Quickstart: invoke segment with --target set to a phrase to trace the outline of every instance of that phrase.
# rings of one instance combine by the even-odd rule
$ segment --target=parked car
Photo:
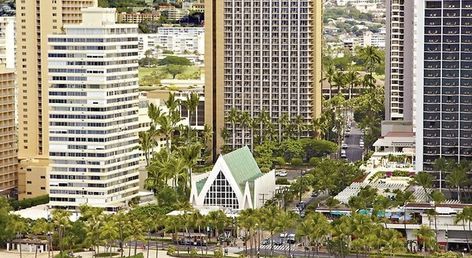
[[[280,233],[279,237],[282,239],[287,237],[289,235],[286,233]]]
[[[264,239],[261,244],[264,245],[269,245],[270,243],[270,239]]]
[[[291,233],[293,234],[289,234],[287,237],[287,243],[290,244],[295,244],[296,240],[295,242],[295,234]]]
[[[316,197],[320,194],[316,191],[313,191],[311,194],[311,197]]]
[[[274,241],[274,245],[281,246],[279,245],[283,245],[284,241],[282,239],[278,239]]]
[[[344,143],[342,143],[342,149],[347,149],[348,148],[348,144]]]
[[[276,176],[281,177],[286,177],[287,175],[287,174],[286,170],[280,170],[275,172]]]
[[[341,150],[341,158],[347,158],[346,152],[343,148],[343,150]]]

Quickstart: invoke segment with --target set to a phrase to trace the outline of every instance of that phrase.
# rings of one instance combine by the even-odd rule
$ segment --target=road
[[[355,162],[362,159],[363,148],[362,150],[359,145],[359,144],[362,134],[362,132],[357,128],[353,125],[351,131],[350,135],[347,137],[345,137],[345,142],[348,146],[346,153],[347,159],[352,162]]]

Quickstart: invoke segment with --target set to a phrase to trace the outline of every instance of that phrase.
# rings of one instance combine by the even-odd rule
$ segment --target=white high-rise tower
[[[138,132],[139,128],[138,117],[138,48],[137,25],[115,23],[115,9],[89,8],[83,10],[83,20],[81,24],[65,25],[63,34],[49,36],[49,88],[50,122],[49,126],[50,184],[50,206],[73,209],[82,204],[105,208],[113,210],[123,205],[138,194],[138,183],[139,151],[135,148],[138,143]]]

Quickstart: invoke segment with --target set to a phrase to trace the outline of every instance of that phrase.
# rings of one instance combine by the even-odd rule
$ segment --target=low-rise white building
[[[190,53],[195,53],[204,54],[204,43],[205,39],[203,27],[161,27],[156,34],[139,34],[139,57],[144,59],[146,50],[155,50],[158,46],[160,49],[169,50],[178,53],[182,53],[186,51]]]
[[[246,146],[230,153],[220,156],[216,162],[211,172],[201,175],[196,176],[192,181],[192,187],[190,197],[190,202],[195,208],[208,206],[206,207],[214,206],[222,208],[229,208],[235,210],[241,210],[251,208],[259,208],[263,206],[265,202],[273,197],[275,189],[275,171],[271,171],[265,174],[261,172],[248,147]]]

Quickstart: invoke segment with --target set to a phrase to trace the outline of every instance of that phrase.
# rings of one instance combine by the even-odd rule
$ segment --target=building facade
[[[15,17],[14,16],[10,17],[0,17],[0,63],[5,64],[6,69],[15,69],[15,59],[16,47],[15,36],[16,38],[15,31]]]
[[[440,179],[440,174],[434,171],[434,161],[441,157],[458,162],[472,159],[472,26],[472,1],[417,0],[417,24],[415,41],[419,43],[416,47],[417,54],[416,75],[417,85],[424,85],[416,88],[417,129],[416,143],[417,171],[428,171],[434,174],[438,180],[437,186],[443,185],[444,177]]]
[[[314,0],[302,0],[298,1],[280,0],[275,1],[259,0],[246,1],[238,0],[206,0],[205,5],[205,49],[205,65],[206,77],[205,90],[206,120],[213,130],[213,156],[215,157],[223,144],[222,129],[227,127],[229,137],[226,142],[232,149],[246,145],[252,145],[253,132],[239,124],[233,128],[226,117],[231,109],[249,113],[250,117],[258,117],[262,111],[266,111],[275,123],[285,112],[291,119],[300,114],[307,123],[321,113],[321,73],[322,1]],[[281,125],[276,124],[278,133],[281,134]]]
[[[115,9],[95,8],[84,8],[83,13],[83,20],[81,24],[64,26],[64,33],[51,35],[48,39],[49,43],[49,122],[50,190],[50,206],[73,209],[83,204],[105,208],[112,210],[123,206],[138,194],[139,186],[139,165],[140,155],[137,149],[139,125],[138,58],[138,26],[133,24],[115,24]]]
[[[47,52],[47,35],[61,32],[63,25],[81,22],[81,9],[90,6],[96,6],[98,0],[66,0],[44,1],[33,1],[17,0],[16,40],[17,44],[16,66],[18,93],[18,155],[21,165],[19,171],[21,178],[33,182],[31,189],[19,187],[19,198],[23,199],[47,194],[47,185],[36,186],[43,182],[26,179],[33,173],[26,173],[30,163],[32,167],[31,170],[38,171],[45,175],[48,171],[47,165],[40,170],[36,164],[48,165],[48,117],[47,113],[48,105]],[[24,182],[20,182],[20,186],[29,186]],[[44,186],[44,190],[37,191],[33,189],[42,189]]]
[[[3,66],[0,70],[0,110],[1,114],[0,127],[0,195],[15,193],[14,191],[17,186],[17,168],[18,164],[17,157],[17,144],[15,120],[15,73],[11,70],[6,70]]]
[[[385,43],[386,47],[385,64],[385,72],[386,76],[385,83],[385,109],[386,113],[385,120],[397,120],[414,121],[414,85],[413,81],[414,47],[414,15],[415,1],[401,0],[386,0],[387,31]]]

